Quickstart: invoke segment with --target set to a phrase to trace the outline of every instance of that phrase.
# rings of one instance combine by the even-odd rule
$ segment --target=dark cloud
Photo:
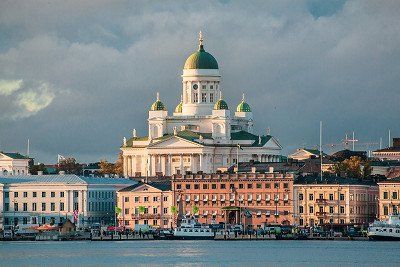
[[[391,128],[393,134],[399,134],[400,126],[396,121],[400,112],[399,82],[400,64],[400,18],[398,1],[304,1],[181,1],[140,2],[124,1],[1,1],[0,7],[0,50],[0,81],[23,81],[24,86],[0,97],[0,149],[24,151],[27,137],[31,139],[31,150],[40,161],[55,161],[57,154],[73,155],[83,160],[113,159],[124,136],[130,136],[131,128],[137,128],[140,135],[146,133],[147,112],[158,90],[171,113],[179,100],[181,92],[181,74],[184,60],[196,47],[198,30],[204,31],[206,49],[217,58],[223,75],[224,96],[233,111],[243,91],[254,112],[257,132],[263,133],[268,126],[283,145],[287,153],[299,146],[313,146],[318,144],[319,121],[323,119],[325,143],[336,143],[353,130],[362,142],[379,141],[380,136],[387,140],[387,129]],[[27,107],[33,112],[21,114],[21,109]]]

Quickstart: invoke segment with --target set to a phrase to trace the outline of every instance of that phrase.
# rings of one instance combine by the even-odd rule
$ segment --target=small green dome
[[[227,110],[229,109],[227,103],[222,99],[220,99],[215,103],[214,110]]]
[[[247,102],[242,101],[237,107],[236,111],[239,112],[251,112],[251,108],[250,108],[249,104],[245,103]]]
[[[166,109],[163,103],[159,100],[158,100],[154,102],[151,106],[150,110],[153,111],[159,111],[163,110],[165,111]]]
[[[175,111],[175,113],[182,113],[182,109],[183,103],[181,102],[176,106]]]

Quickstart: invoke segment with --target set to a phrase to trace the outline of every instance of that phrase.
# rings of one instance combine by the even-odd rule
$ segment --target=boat
[[[397,215],[389,215],[389,216],[388,220],[384,221],[376,221],[369,225],[368,232],[368,236],[370,240],[400,240],[400,215],[396,214]]]
[[[188,240],[207,240],[214,239],[214,233],[213,229],[208,226],[200,224],[195,218],[189,218],[183,217],[181,220],[180,226],[175,228],[173,232],[173,239]]]

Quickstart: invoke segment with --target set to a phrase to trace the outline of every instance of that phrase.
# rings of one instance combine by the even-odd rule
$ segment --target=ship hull
[[[400,241],[400,237],[396,236],[392,236],[376,235],[370,235],[368,236],[370,240],[377,241]]]

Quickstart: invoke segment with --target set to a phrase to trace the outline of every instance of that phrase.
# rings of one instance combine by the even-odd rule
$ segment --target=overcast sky
[[[344,1],[340,0],[320,1],[175,1],[32,1],[2,0],[0,6],[0,150],[25,152],[28,137],[31,143],[31,154],[40,162],[55,162],[58,154],[75,157],[82,161],[115,160],[124,136],[130,137],[133,128],[137,129],[139,135],[146,135],[148,110],[158,91],[171,114],[180,99],[182,70],[185,59],[197,48],[197,37],[199,30],[203,30],[205,49],[216,57],[223,77],[222,88],[230,109],[234,110],[244,92],[254,114],[256,133],[265,134],[267,126],[284,147],[284,153],[290,153],[298,147],[313,147],[319,143],[319,120],[324,122],[324,144],[337,143],[354,130],[360,143],[378,142],[381,136],[385,147],[388,143],[388,130],[400,137],[400,1]]]

